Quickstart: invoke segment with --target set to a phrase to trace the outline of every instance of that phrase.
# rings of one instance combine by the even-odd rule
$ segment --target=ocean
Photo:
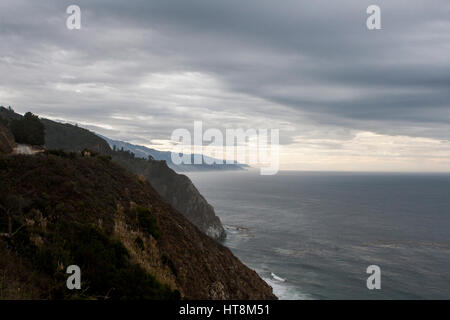
[[[223,172],[196,172],[187,174],[202,194],[215,209],[226,229],[228,238],[225,243],[240,260],[255,271],[274,288],[274,293],[281,299],[450,299],[450,175],[441,174],[405,174],[314,172],[281,172],[274,176],[261,176],[258,171],[227,171]],[[369,275],[365,272],[369,265],[378,265],[381,270],[381,290],[369,290],[365,284]]]

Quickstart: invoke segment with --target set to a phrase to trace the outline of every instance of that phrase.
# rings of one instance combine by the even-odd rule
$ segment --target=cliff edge
[[[5,276],[2,283],[3,298],[14,298],[45,299],[50,298],[115,299],[276,299],[271,288],[253,271],[244,265],[225,247],[202,233],[185,217],[161,198],[147,181],[127,171],[104,156],[83,156],[78,154],[52,151],[32,156],[0,156],[0,252],[4,258],[0,263],[0,273]],[[78,265],[82,271],[83,290],[67,290],[65,271],[68,265]]]

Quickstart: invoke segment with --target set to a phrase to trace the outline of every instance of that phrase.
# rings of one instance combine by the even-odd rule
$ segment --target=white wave
[[[278,276],[272,272],[271,273],[272,278],[278,281],[282,282],[286,282],[286,279],[284,279]]]
[[[275,281],[271,278],[263,278],[263,280],[273,288],[273,293],[281,300],[310,300],[311,298],[306,294],[304,294],[298,291],[298,289],[294,287],[283,282]]]

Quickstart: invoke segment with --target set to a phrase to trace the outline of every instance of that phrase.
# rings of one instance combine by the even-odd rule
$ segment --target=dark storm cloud
[[[65,9],[73,1],[29,1],[5,0],[0,6],[0,60],[0,71],[7,76],[0,80],[0,104],[14,104],[21,111],[29,110],[49,116],[81,122],[118,137],[167,139],[174,128],[190,126],[194,120],[203,120],[211,127],[258,127],[277,126],[283,130],[283,143],[291,143],[294,137],[311,125],[318,124],[330,129],[316,134],[348,139],[354,130],[364,130],[393,135],[423,136],[447,140],[450,132],[450,4],[447,0],[373,1],[348,0],[344,1],[249,1],[172,0],[156,1],[75,1],[82,8],[82,30],[70,31],[65,28]],[[376,3],[382,10],[382,31],[368,31],[365,26],[367,5]]]

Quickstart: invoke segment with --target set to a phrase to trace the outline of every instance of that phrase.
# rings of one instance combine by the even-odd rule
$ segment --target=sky
[[[0,105],[11,106],[20,114],[29,111],[44,117],[75,123],[106,136],[163,150],[170,150],[174,143],[169,137],[176,128],[192,130],[194,121],[202,121],[205,128],[230,129],[280,129],[280,167],[287,170],[376,171],[450,171],[450,0],[345,0],[339,1],[303,0],[176,0],[99,1],[95,0],[1,0],[0,9]],[[73,3],[81,7],[81,30],[68,30],[66,8]],[[381,8],[381,30],[367,30],[367,7],[373,3]]]

